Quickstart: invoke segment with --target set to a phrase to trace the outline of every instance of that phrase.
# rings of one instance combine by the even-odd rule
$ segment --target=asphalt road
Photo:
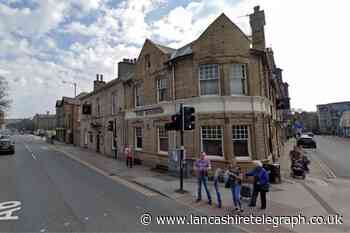
[[[46,143],[31,136],[16,136],[16,154],[12,156],[0,156],[0,218],[5,216],[1,214],[6,209],[1,207],[2,203],[10,201],[21,201],[20,210],[13,212],[11,216],[18,216],[18,220],[0,220],[0,232],[243,232],[234,226],[226,225],[158,225],[153,222],[148,226],[143,226],[140,222],[140,216],[145,213],[149,213],[154,216],[164,215],[169,216],[175,215],[179,216],[193,214],[194,210],[159,195],[153,196],[148,196],[129,188],[125,185],[112,180],[48,147]]]
[[[316,152],[312,152],[314,156],[315,156],[325,163],[333,172],[337,177],[346,178],[350,178],[350,138],[344,138],[329,136],[314,136],[317,143],[317,148]]]

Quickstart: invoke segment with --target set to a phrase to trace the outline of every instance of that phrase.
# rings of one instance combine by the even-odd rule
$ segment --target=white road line
[[[36,160],[37,160],[36,156],[32,153],[31,155],[35,161]]]
[[[34,160],[37,160],[37,158],[33,152],[26,143],[25,145],[24,143],[25,148],[31,153],[31,155]]]

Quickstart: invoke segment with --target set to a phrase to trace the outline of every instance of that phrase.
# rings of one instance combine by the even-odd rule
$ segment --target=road
[[[318,148],[317,148],[316,152],[312,152],[312,155],[318,158],[332,170],[336,177],[350,179],[350,138],[344,138],[329,136],[314,136],[317,143]]]
[[[1,203],[9,201],[17,201],[21,202],[20,210],[13,212],[13,215],[18,216],[18,220],[0,220],[0,232],[186,232],[243,232],[237,227],[226,225],[158,225],[153,222],[148,226],[143,226],[140,222],[140,216],[145,213],[149,213],[155,216],[164,215],[168,216],[179,215],[188,215],[195,211],[160,195],[146,195],[142,192],[138,192],[124,184],[112,180],[50,148],[45,142],[31,136],[16,136],[16,154],[12,156],[0,156],[0,218],[1,216]]]

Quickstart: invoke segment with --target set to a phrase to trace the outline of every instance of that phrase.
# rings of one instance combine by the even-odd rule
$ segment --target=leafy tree
[[[1,76],[0,77],[0,111],[4,111],[3,112],[7,111],[10,107],[12,101],[9,98],[9,86],[7,81],[5,77]]]

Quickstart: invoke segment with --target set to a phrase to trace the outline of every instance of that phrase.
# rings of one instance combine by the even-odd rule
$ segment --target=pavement
[[[118,171],[114,161],[99,156],[86,153],[78,148],[64,145],[50,145],[40,138],[32,136],[16,136],[16,155],[0,156],[0,232],[180,232],[244,232],[240,227],[229,225],[196,225],[158,224],[154,221],[148,225],[143,225],[139,219],[147,212],[154,216],[186,216],[190,213],[203,216],[201,212],[186,205],[172,201],[168,198],[158,193],[129,181],[124,177],[122,178],[109,173]],[[86,160],[77,161],[77,157],[73,159],[74,151],[81,153]],[[137,172],[138,167],[132,172]]]
[[[317,156],[317,151],[306,151],[307,155],[311,158],[310,172],[305,180],[299,180],[291,179],[289,168],[289,152],[295,143],[295,141],[291,140],[285,144],[285,153],[280,157],[281,171],[284,181],[280,184],[276,184],[272,185],[271,190],[268,194],[268,206],[267,210],[263,211],[259,209],[247,207],[248,200],[243,200],[244,211],[243,216],[247,216],[251,214],[259,216],[264,214],[270,216],[295,216],[299,214],[307,216],[325,216],[338,214],[343,216],[344,224],[339,225],[331,224],[316,225],[304,224],[297,225],[293,227],[287,224],[283,224],[276,227],[271,225],[241,224],[239,228],[249,232],[350,232],[350,215],[349,217],[350,209],[347,203],[349,199],[347,195],[350,190],[350,186],[347,180],[338,178],[330,173],[331,169],[327,166],[325,162]],[[174,191],[179,188],[179,182],[178,178],[154,170],[149,167],[139,165],[132,168],[127,168],[123,160],[115,160],[85,149],[63,144],[57,144],[50,146],[68,157],[105,174],[109,174],[124,180],[138,185],[172,200],[193,210],[209,216],[221,216],[233,213],[232,200],[230,190],[221,185],[221,191],[223,202],[223,209],[215,208],[215,205],[209,206],[204,201],[199,203],[195,203],[197,186],[195,178],[185,179],[184,188],[188,192],[183,195]],[[208,183],[215,203],[215,194],[212,183]],[[317,138],[317,140],[328,140],[323,138]],[[338,200],[333,200],[335,196]]]

